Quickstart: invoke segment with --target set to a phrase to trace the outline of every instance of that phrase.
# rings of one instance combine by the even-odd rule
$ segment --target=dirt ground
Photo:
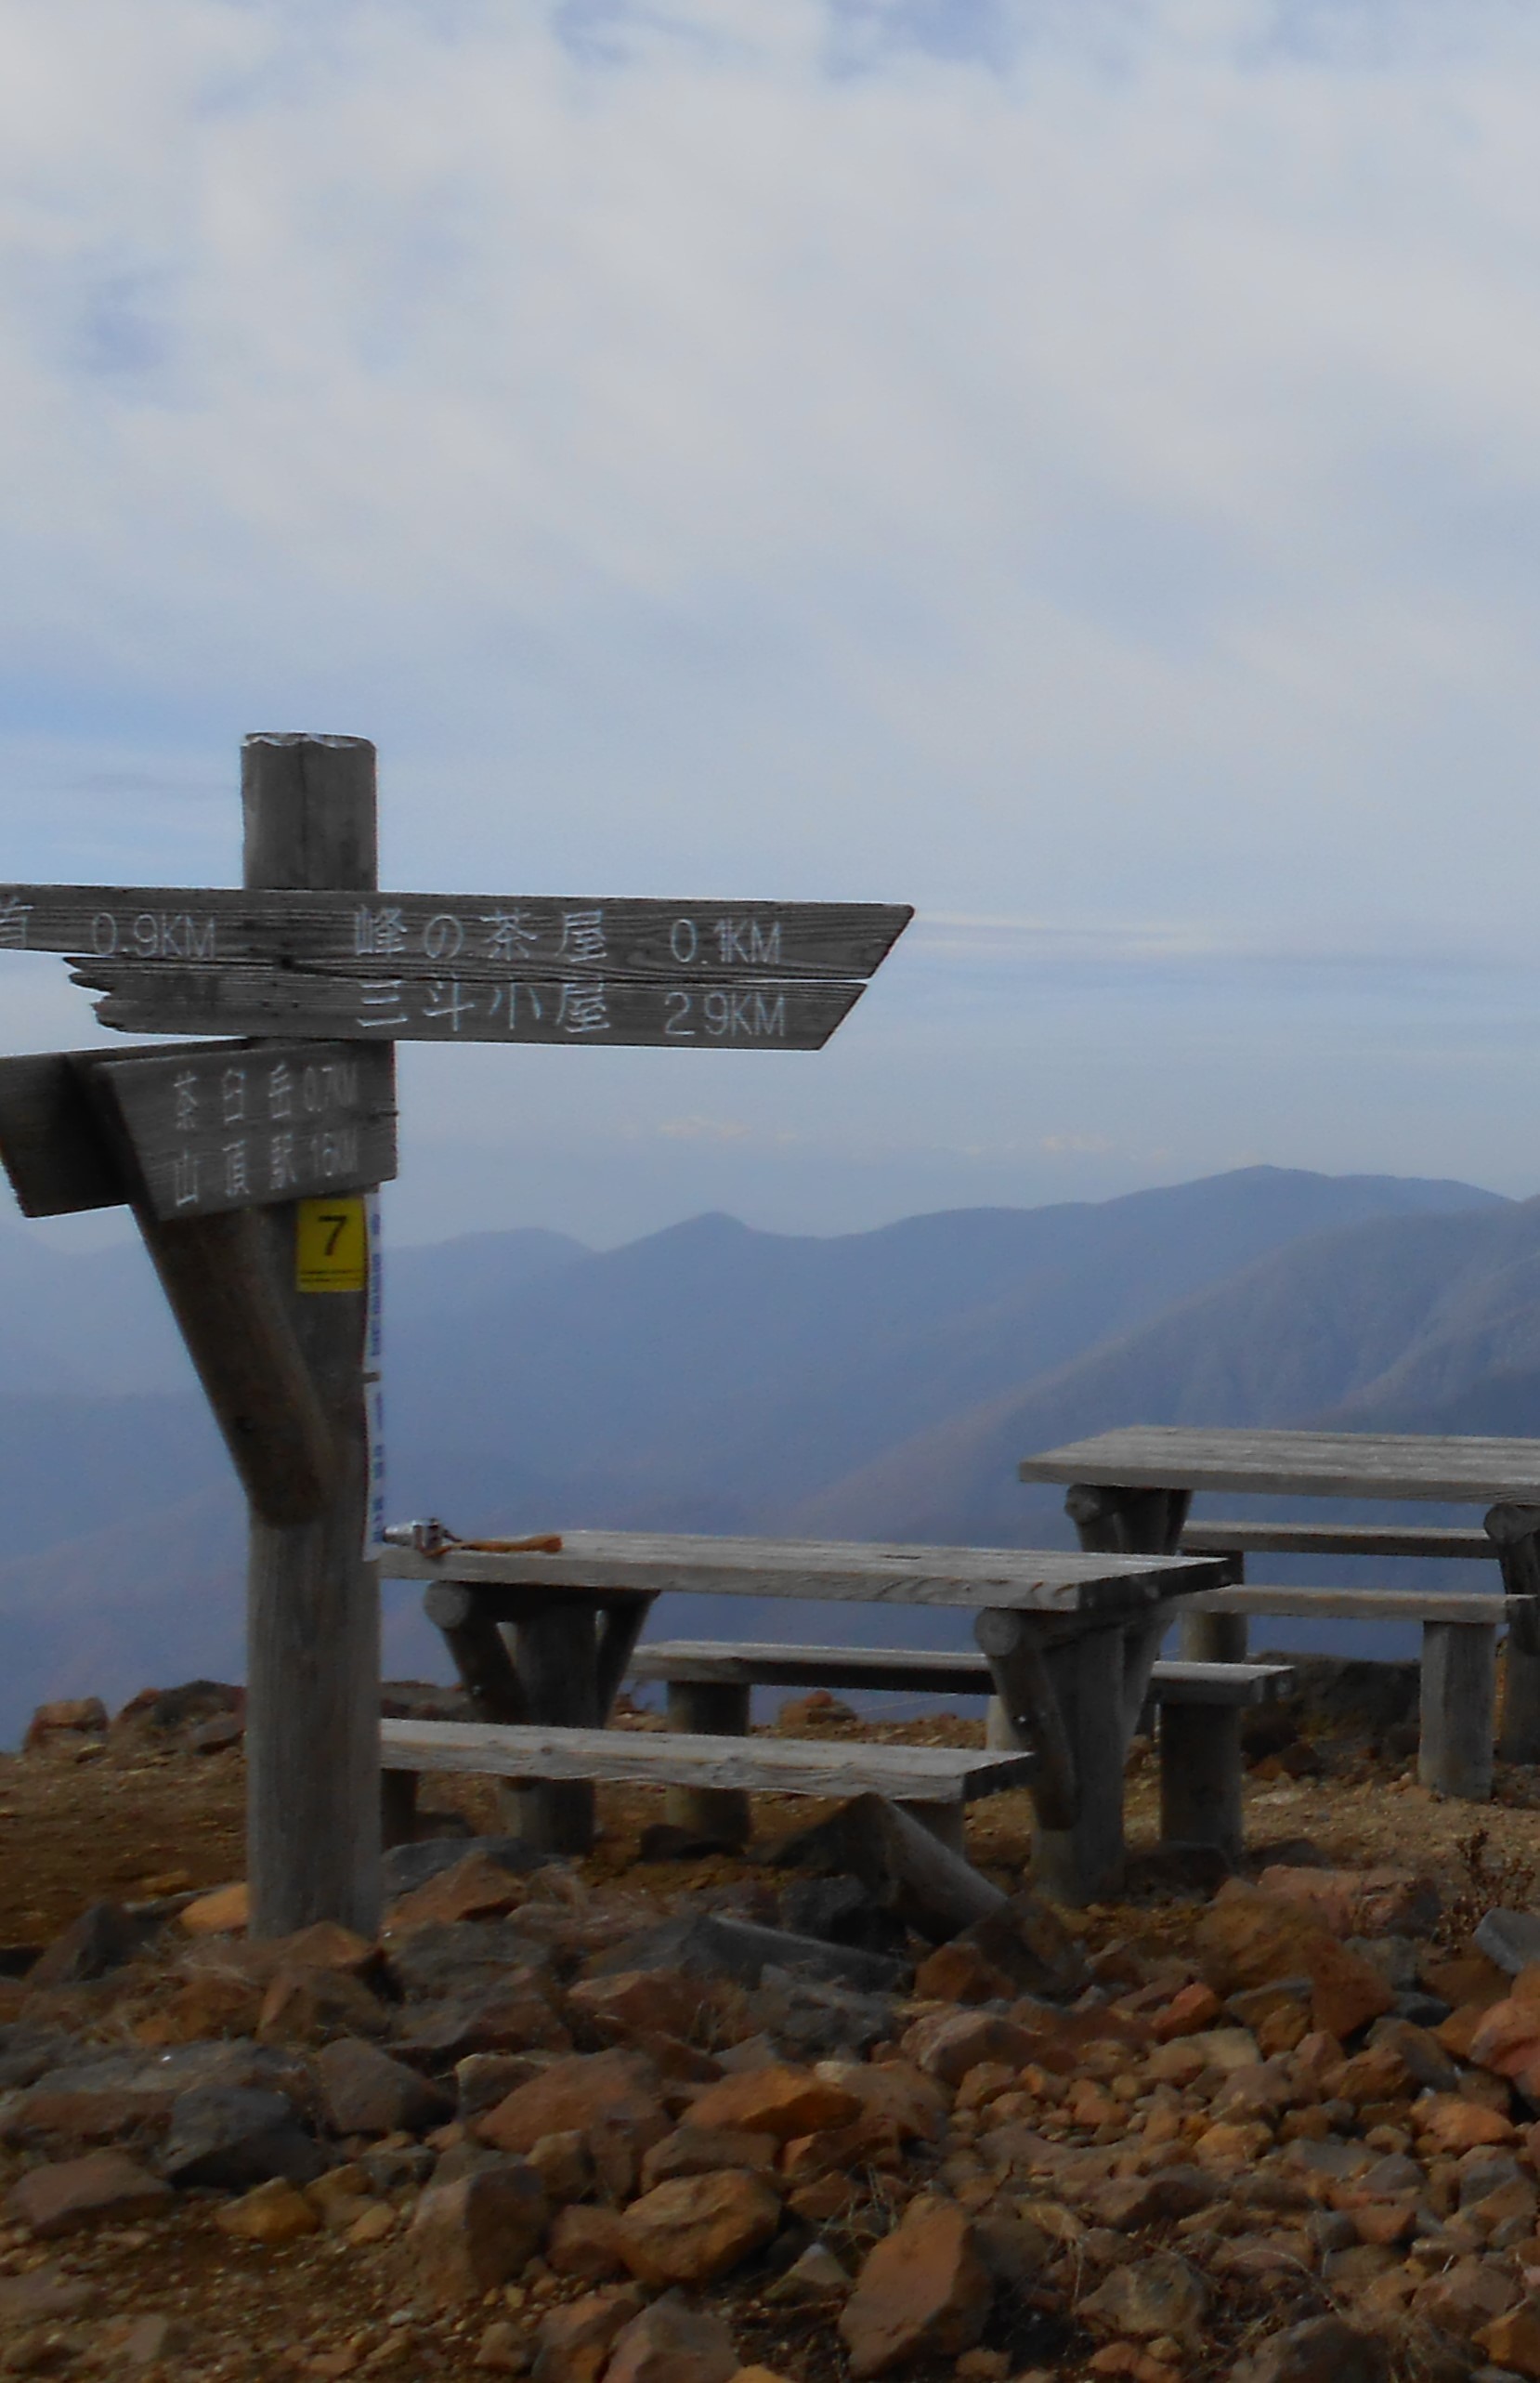
[[[54,1754],[0,1755],[0,1946],[44,1944],[93,1899],[133,1901],[216,1885],[242,1876],[244,1765],[239,1750],[200,1757],[108,1746]],[[1253,1861],[1286,1857],[1291,1843],[1309,1838],[1330,1861],[1348,1866],[1410,1861],[1436,1875],[1448,1893],[1527,1904],[1531,1880],[1540,1874],[1540,1785],[1528,1770],[1499,1771],[1494,1800],[1482,1806],[1443,1800],[1418,1787],[1411,1772],[1364,1759],[1333,1775],[1298,1780],[1247,1774],[1246,1792],[1246,1839]],[[599,1792],[600,1843],[582,1868],[594,1882],[626,1871],[634,1884],[666,1892],[741,1873],[737,1863],[636,1865],[641,1830],[662,1816],[662,1790],[607,1787]],[[1031,1806],[1020,1790],[973,1805],[967,1828],[971,1859],[1013,1887],[1030,1865]],[[983,1743],[982,1724],[943,1714],[893,1726],[834,1724],[826,1734],[918,1744]],[[1129,1839],[1135,1858],[1152,1853],[1158,1837],[1157,1774],[1153,1755],[1136,1751],[1128,1788]],[[477,1831],[500,1827],[493,1788],[487,1782],[441,1779],[428,1792],[432,1807],[463,1813]],[[769,1844],[830,1809],[803,1799],[763,1797],[754,1800],[759,1841]]]

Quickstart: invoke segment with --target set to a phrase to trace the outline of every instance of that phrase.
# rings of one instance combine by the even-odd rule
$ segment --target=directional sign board
[[[396,894],[353,897],[308,892],[19,885],[0,888],[0,947],[71,953],[77,981],[102,992],[101,1022],[126,1031],[427,1041],[801,1049],[819,1048],[846,1015],[911,914],[904,906],[614,900]]]
[[[153,1215],[164,1220],[358,1189],[395,1177],[397,1165],[393,1054],[389,1050],[341,1042],[304,1041],[167,1053],[163,1055],[104,1061],[91,1072],[111,1098],[136,1158]]]

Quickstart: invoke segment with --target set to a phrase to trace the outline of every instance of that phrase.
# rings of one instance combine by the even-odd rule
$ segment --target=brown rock
[[[532,2383],[598,2383],[618,2333],[642,2312],[645,2303],[634,2285],[608,2287],[549,2311],[539,2324]]]
[[[882,2119],[890,2126],[895,2141],[917,2140],[935,2142],[946,2132],[950,2101],[947,2089],[906,2061],[894,2061],[878,2063],[834,2061],[817,2063],[816,2074],[857,2097],[866,2116]]]
[[[1194,2167],[1171,2166],[1146,2176],[1116,2179],[1094,2192],[1089,2205],[1096,2224],[1122,2232],[1138,2231],[1146,2225],[1178,2219],[1211,2204],[1221,2191],[1213,2176]]]
[[[607,2042],[621,2043],[653,2033],[687,2039],[699,2018],[703,2000],[700,1982],[676,1971],[645,1970],[620,1972],[581,1982],[570,1988],[567,1998],[569,2016],[587,2025]]]
[[[691,2104],[691,2123],[701,2128],[726,2128],[744,2132],[773,2135],[780,2141],[847,2124],[860,2115],[861,2102],[854,2093],[810,2070],[779,2063],[725,2078],[707,2088]]]
[[[336,2036],[382,2034],[388,2024],[388,2016],[379,1999],[357,1978],[338,1970],[283,1967],[274,1975],[265,1994],[257,2025],[257,2039],[264,2043],[320,2044]]]
[[[212,1891],[187,1905],[178,1916],[178,1924],[186,1932],[196,1937],[240,1932],[249,1925],[249,1890],[244,1880]]]
[[[38,2166],[23,2174],[7,2194],[3,2207],[11,2222],[26,2226],[38,2239],[50,2239],[70,2233],[104,2219],[122,2221],[160,2211],[172,2203],[172,2189],[124,2154],[109,2150],[93,2153],[77,2159]]]
[[[1523,2297],[1517,2277],[1481,2258],[1472,2256],[1457,2259],[1453,2266],[1419,2286],[1412,2296],[1412,2311],[1442,2331],[1462,2340],[1470,2340],[1484,2326],[1511,2309]]]
[[[1540,2378],[1540,2314],[1531,2303],[1526,2302],[1499,2315],[1482,2327],[1473,2336],[1476,2344],[1494,2366],[1528,2378]]]
[[[987,2061],[1019,2069],[1036,2058],[1040,2039],[1011,2019],[983,2011],[931,2012],[914,2023],[902,2038],[901,2050],[923,2072],[955,2088],[969,2070]]]
[[[967,2005],[999,1999],[1011,2000],[1014,1991],[1011,1980],[990,1961],[976,1945],[960,1939],[942,1944],[920,1962],[915,1972],[914,1992],[918,1997]]]
[[[341,1971],[359,1976],[380,1965],[379,1948],[370,1939],[336,1921],[323,1919],[281,1939],[265,1941],[264,1951],[274,1970],[284,1966]]]
[[[594,2185],[594,2165],[583,2135],[579,2130],[566,2130],[539,2138],[527,2155],[539,2176],[553,2206],[581,2200]]]
[[[820,1726],[854,1722],[857,1717],[850,1706],[825,1688],[815,1688],[799,1696],[784,1699],[777,1709],[776,1725],[778,1730],[793,1735],[803,1735]]]
[[[544,2254],[547,2263],[555,2272],[599,2282],[627,2273],[627,2261],[623,2252],[625,2219],[617,2209],[576,2206],[560,2208],[552,2224]]]
[[[964,2213],[953,2203],[929,2197],[912,2201],[896,2229],[870,2250],[839,2321],[839,2331],[849,2350],[851,2375],[856,2379],[881,2375],[921,2356],[955,2357],[976,2342],[988,2319],[993,2289]]]
[[[419,2284],[440,2306],[480,2296],[509,2280],[536,2251],[546,2231],[548,2208],[539,2178],[526,2161],[509,2158],[425,2191],[417,2204],[407,2239]]]
[[[670,2131],[670,2122],[659,2090],[658,2073],[651,2062],[633,2052],[615,2050],[557,2059],[542,2075],[516,2088],[476,2124],[476,2131],[485,2142],[503,2151],[526,2153],[544,2135],[573,2130],[586,2132],[605,2122],[619,2122],[636,2130],[643,2150]]]
[[[528,1892],[528,1880],[512,1872],[483,1853],[471,1853],[450,1868],[437,1874],[398,1900],[389,1909],[385,1925],[390,1934],[403,1934],[424,1926],[504,1916],[523,1902]]]
[[[674,2293],[669,2293],[633,2318],[617,2336],[604,2383],[730,2383],[740,2368],[728,2328],[716,2316],[689,2309]]]
[[[322,2047],[313,2063],[329,2123],[338,2135],[385,2135],[398,2132],[421,2133],[446,2121],[453,2115],[454,2101],[431,2082],[378,2049],[355,2037],[343,2036]]]
[[[163,2046],[214,2038],[229,2038],[254,2035],[260,2017],[264,1991],[254,1979],[239,1971],[200,1967],[177,1984],[167,2000],[136,2023],[134,2032],[140,2043]]]
[[[1355,1871],[1275,1866],[1263,1870],[1257,1883],[1259,1892],[1299,1904],[1335,1936],[1425,1935],[1438,1918],[1442,1903],[1437,1887],[1429,1879],[1390,1866]]]
[[[529,2369],[529,2341],[526,2330],[507,2320],[494,2320],[482,2334],[473,2363],[479,2370],[524,2376]],[[355,2354],[348,2352],[349,2356],[357,2363]]]
[[[33,2324],[54,2322],[85,2312],[97,2298],[96,2287],[83,2276],[65,2274],[58,2266],[50,2263],[16,2275],[0,2275],[0,2324]]]
[[[224,2206],[215,2212],[215,2223],[227,2233],[272,2247],[319,2231],[324,2221],[306,2194],[283,2179],[273,2179],[258,2185],[236,2202]]]
[[[100,1700],[93,1697],[48,1701],[35,1708],[23,1741],[23,1752],[37,1751],[60,1734],[100,1735],[106,1733],[109,1719]]]
[[[1383,2383],[1390,2361],[1384,2344],[1373,2335],[1356,2329],[1333,2314],[1308,2320],[1272,2337],[1234,2370],[1231,2383]]]
[[[641,2196],[624,2215],[620,2251],[633,2274],[643,2284],[661,2285],[706,2283],[728,2272],[774,2235],[780,2220],[780,2195],[761,2179],[738,2168],[672,2179]]]
[[[1488,2006],[1472,2030],[1467,2057],[1477,2065],[1518,2082],[1523,2091],[1529,2092],[1528,2078],[1540,2082],[1540,2002],[1513,1996]]]
[[[1312,1982],[1312,2015],[1314,2027],[1344,2042],[1349,2036],[1392,2008],[1395,1997],[1386,1978],[1367,1961],[1327,1936],[1306,1947],[1305,1967]]]
[[[1145,2259],[1114,2267],[1102,2284],[1077,2303],[1077,2315],[1121,2335],[1150,2338],[1168,2335],[1179,2340],[1192,2340],[1207,2306],[1207,2291],[1199,2274],[1183,2259],[1172,2252],[1157,2252]]]
[[[1517,2132],[1511,2122],[1494,2111],[1457,2094],[1423,2096],[1413,2107],[1412,2117],[1423,2143],[1433,2152],[1455,2156],[1481,2145],[1505,2144],[1513,2141]]]
[[[1293,1979],[1308,1972],[1307,1951],[1328,1933],[1302,1905],[1232,1879],[1222,1887],[1198,1924],[1197,1940],[1211,1984],[1223,1994]]]
[[[780,2146],[774,2135],[724,2128],[703,2128],[692,2122],[682,2125],[646,2152],[641,2167],[641,2182],[646,2190],[674,2179],[732,2168],[769,2172],[775,2171]]]
[[[1157,2042],[1166,2042],[1214,2028],[1221,2017],[1222,2006],[1213,1989],[1203,1981],[1195,1980],[1181,1988],[1153,2020],[1153,2033]]]

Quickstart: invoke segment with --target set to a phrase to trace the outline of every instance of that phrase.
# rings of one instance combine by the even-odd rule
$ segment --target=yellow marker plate
[[[365,1201],[361,1197],[347,1195],[331,1198],[306,1198],[297,1202],[296,1287],[304,1292],[362,1292],[367,1285],[368,1238]]]

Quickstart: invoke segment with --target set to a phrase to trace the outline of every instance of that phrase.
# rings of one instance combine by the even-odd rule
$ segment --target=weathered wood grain
[[[372,978],[255,968],[190,968],[133,962],[88,963],[72,971],[75,983],[106,990],[95,1006],[100,1023],[123,1031],[365,1039],[495,1044],[757,1050],[821,1049],[865,990],[860,981],[809,982],[747,978],[733,983],[662,982],[638,977],[506,979],[495,984],[450,976],[439,979],[381,974]]]
[[[1483,1528],[1269,1523],[1215,1520],[1186,1524],[1181,1535],[1182,1552],[1284,1552],[1461,1559],[1474,1558],[1495,1559],[1500,1552]]]
[[[1239,1867],[1244,1854],[1243,1768],[1239,1709],[1180,1705],[1163,1709],[1160,1726],[1161,1837],[1167,1843],[1196,1843],[1216,1847],[1233,1866]]]
[[[385,1550],[380,1569],[387,1577],[558,1590],[728,1594],[972,1608],[1008,1607],[1064,1616],[1130,1613],[1184,1591],[1221,1586],[1233,1574],[1223,1557],[1117,1557],[1071,1552],[578,1530],[566,1532],[561,1554],[481,1553],[455,1548],[436,1558],[406,1547]]]
[[[894,1650],[729,1642],[656,1642],[640,1646],[631,1659],[630,1677],[640,1683],[719,1684],[742,1691],[754,1685],[835,1688],[933,1695],[991,1695],[994,1683],[986,1656],[965,1651]],[[1172,1660],[1155,1664],[1151,1688],[1158,1702],[1259,1704],[1287,1694],[1293,1675],[1287,1665]]]
[[[380,1904],[379,1600],[372,1567],[364,1560],[369,1458],[364,1395],[365,1296],[352,1291],[307,1294],[294,1290],[295,1209],[287,1204],[238,1211],[263,1237],[284,1283],[290,1316],[336,1451],[336,1473],[322,1512],[301,1525],[281,1528],[253,1511],[248,1560],[247,1850],[254,1937],[282,1936],[326,1918],[373,1936]],[[241,753],[245,875],[254,885],[287,886],[298,880],[353,892],[375,883],[375,763],[373,747],[362,739],[249,737]],[[210,1219],[201,1228],[161,1224],[160,1233],[210,1228],[225,1220]]]
[[[422,976],[444,972],[471,981],[523,972],[554,976],[574,972],[647,975],[677,981],[766,977],[867,976],[875,972],[914,914],[908,905],[470,894],[335,890],[0,884],[0,947],[170,964],[358,966],[367,975],[387,966]]]
[[[1540,1439],[1142,1426],[1112,1431],[1022,1460],[1020,1478],[1116,1486],[1451,1501],[1540,1500]]]
[[[394,1048],[333,1041],[177,1049],[150,1057],[102,1058],[92,1073],[114,1101],[153,1212],[163,1220],[372,1186],[397,1174]]]
[[[901,1802],[965,1801],[1029,1783],[1034,1766],[1031,1756],[961,1748],[835,1743],[762,1737],[741,1739],[622,1730],[497,1727],[477,1723],[385,1721],[379,1725],[380,1755],[385,1767],[447,1771],[529,1779],[607,1781],[843,1798],[872,1791]]]

